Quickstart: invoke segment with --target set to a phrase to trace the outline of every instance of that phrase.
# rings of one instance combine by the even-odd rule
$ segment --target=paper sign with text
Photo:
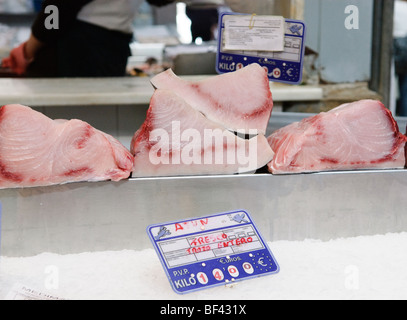
[[[149,226],[147,232],[158,255],[173,289],[177,293],[182,294],[261,276],[273,274],[279,272],[279,267],[272,253],[263,239],[248,212],[241,210],[203,217]]]
[[[40,291],[32,288],[28,286],[17,283],[12,288],[9,292],[6,297],[6,300],[66,300],[59,297]]]
[[[224,17],[225,33],[225,50],[238,50],[242,51],[246,50],[253,51],[284,51],[285,19],[281,16],[260,16],[228,15]]]

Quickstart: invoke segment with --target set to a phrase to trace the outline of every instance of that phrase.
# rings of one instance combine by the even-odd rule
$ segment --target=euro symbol
[[[259,258],[258,263],[259,264],[264,267],[265,267],[268,265],[264,263],[264,258],[262,257],[263,258]]]

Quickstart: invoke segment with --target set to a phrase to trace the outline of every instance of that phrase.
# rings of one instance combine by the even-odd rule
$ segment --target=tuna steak
[[[400,133],[398,126],[389,110],[384,107],[380,102],[371,100],[364,100],[343,105],[326,113],[322,113],[285,127],[273,133],[268,140],[275,154],[274,158],[268,165],[269,171],[274,174],[299,173],[339,170],[405,168],[405,148],[407,137]]]
[[[0,108],[0,188],[27,187],[42,186],[66,183],[70,182],[111,180],[117,181],[130,177],[133,162],[133,158],[128,150],[112,137],[79,120],[53,120],[30,108],[20,105],[7,105]]]
[[[242,139],[216,123],[208,119],[189,105],[180,97],[171,91],[163,90],[156,90],[152,98],[145,122],[135,134],[131,146],[131,151],[135,158],[132,177],[183,176],[188,175],[233,174],[253,171],[266,165],[272,159],[273,154],[264,135],[258,135],[249,140]]]
[[[272,112],[273,104],[267,72],[258,64],[253,64],[235,72],[212,77],[199,81],[188,81],[180,78],[170,69],[154,77],[151,82],[155,88],[170,90],[175,92],[194,108],[204,114],[208,119],[221,124],[226,128],[238,132],[247,132],[253,129],[257,129],[259,133],[265,134],[268,123]]]

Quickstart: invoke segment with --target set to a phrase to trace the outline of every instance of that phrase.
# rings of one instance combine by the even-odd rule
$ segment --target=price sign
[[[204,217],[149,226],[147,232],[159,257],[173,289],[177,293],[182,294],[261,276],[273,274],[279,272],[279,267],[272,253],[263,239],[248,212],[244,211],[233,211]]]
[[[276,16],[264,16],[248,15],[232,13],[226,13],[220,16],[219,26],[218,49],[216,67],[218,73],[226,73],[236,71],[250,64],[255,63],[259,64],[266,70],[271,81],[292,84],[300,84],[302,80],[304,55],[305,51],[305,42],[306,26],[303,21],[286,19]]]

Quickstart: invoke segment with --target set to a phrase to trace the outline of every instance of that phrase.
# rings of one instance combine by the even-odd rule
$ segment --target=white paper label
[[[234,15],[229,15],[224,17],[225,29],[225,50],[262,51],[284,51],[285,21],[284,17],[280,16],[258,16],[254,15],[250,16]]]
[[[6,297],[6,300],[66,300],[61,298],[47,293],[36,290],[21,284],[15,284]]]

